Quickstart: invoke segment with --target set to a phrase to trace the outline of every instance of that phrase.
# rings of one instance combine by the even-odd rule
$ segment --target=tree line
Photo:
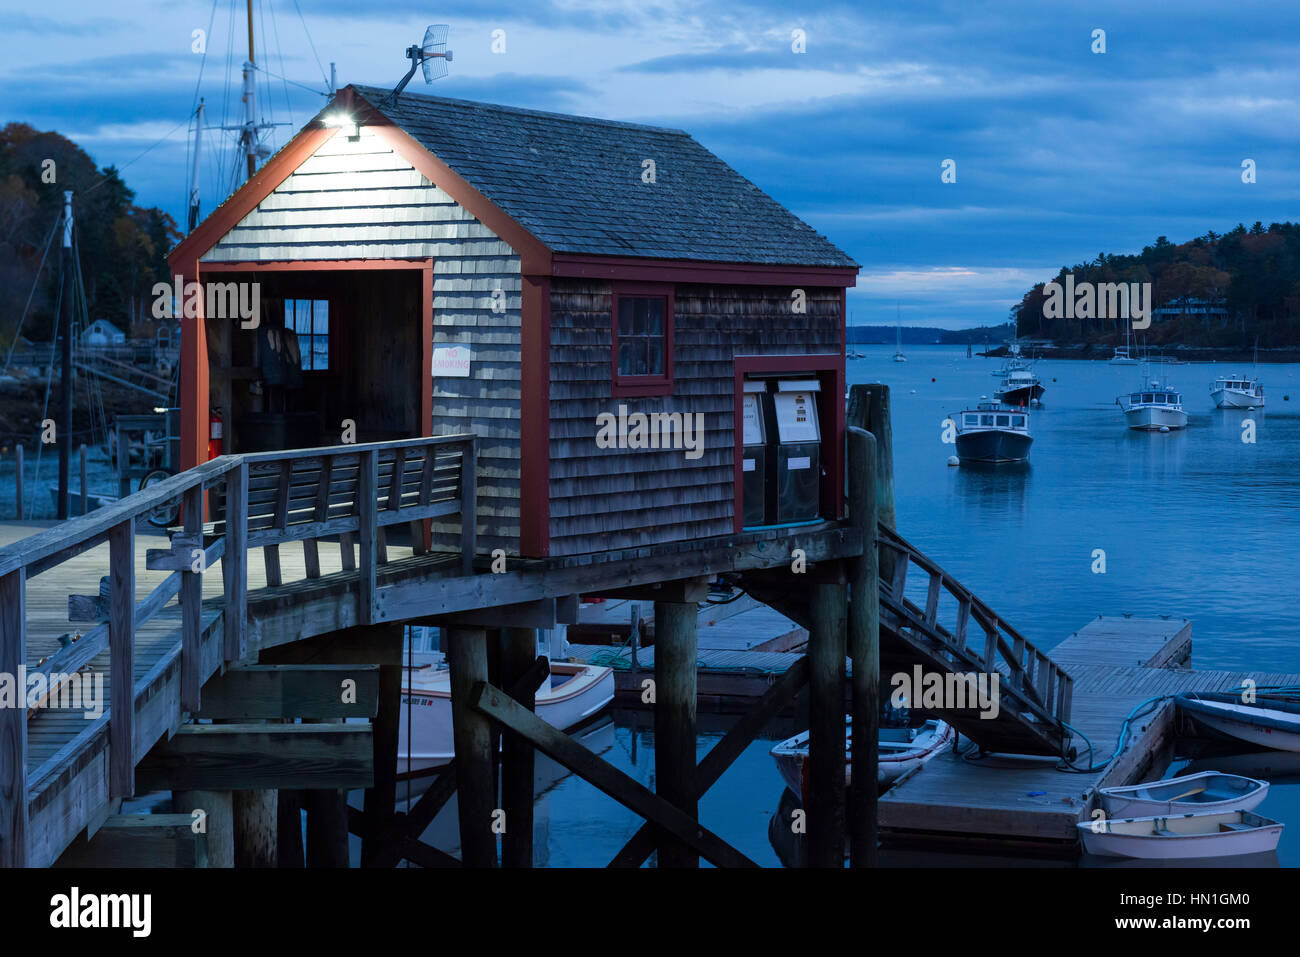
[[[90,321],[103,318],[129,333],[132,326],[151,321],[152,289],[157,281],[171,281],[165,256],[181,235],[173,219],[161,209],[136,205],[134,194],[115,167],[98,168],[90,156],[75,143],[54,131],[43,132],[23,123],[9,123],[0,129],[0,346],[7,347],[16,335],[29,294],[31,298],[21,335],[35,342],[52,340],[59,294],[60,233],[50,234],[61,220],[65,190],[72,190],[77,244]]]
[[[1054,281],[1064,284],[1066,274],[1073,273],[1074,283],[1149,283],[1156,308],[1186,298],[1207,300],[1223,307],[1221,313],[1153,318],[1152,326],[1139,334],[1151,346],[1246,347],[1258,339],[1262,348],[1300,346],[1300,225],[1288,222],[1265,225],[1258,221],[1248,229],[1242,224],[1222,235],[1213,231],[1178,245],[1161,236],[1136,255],[1100,254],[1095,260],[1061,268]],[[1045,282],[1033,286],[1009,312],[1020,336],[1051,339],[1061,343],[1111,343],[1123,340],[1126,323],[1121,315],[1102,318],[1050,318],[1044,313]]]

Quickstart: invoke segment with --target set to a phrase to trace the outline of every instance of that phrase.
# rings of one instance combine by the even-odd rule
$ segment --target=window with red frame
[[[613,297],[613,372],[615,393],[625,395],[649,395],[670,393],[672,385],[672,295],[666,292],[616,291]]]

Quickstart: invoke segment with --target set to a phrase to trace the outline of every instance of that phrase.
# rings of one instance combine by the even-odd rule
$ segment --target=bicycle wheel
[[[153,526],[166,529],[178,523],[180,510],[178,501],[169,501],[159,505],[149,512],[146,517],[148,522]],[[138,488],[142,491],[148,487],[163,481],[171,477],[170,473],[162,469],[156,469],[146,474],[141,480]]]

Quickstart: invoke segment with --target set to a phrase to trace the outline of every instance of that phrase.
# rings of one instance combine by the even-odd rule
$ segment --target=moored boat
[[[1219,376],[1210,386],[1211,396],[1217,408],[1259,408],[1265,406],[1265,398],[1262,383],[1256,376]]]
[[[1146,816],[1124,819],[1103,819],[1078,823],[1077,828],[1085,850],[1091,855],[1148,859],[1217,858],[1276,850],[1284,825],[1245,810],[1222,813]]]
[[[432,770],[449,763],[454,755],[451,712],[450,673],[447,668],[421,665],[405,671],[408,677],[402,692],[402,705],[399,723],[399,776],[407,775],[407,720],[411,724],[410,775]],[[560,730],[567,730],[589,719],[608,705],[614,697],[614,674],[609,667],[551,662],[551,677],[535,694],[536,715]]]
[[[1123,818],[1190,813],[1218,813],[1253,810],[1264,800],[1270,786],[1267,781],[1217,771],[1208,771],[1130,786],[1099,789],[1101,806],[1110,817]]]
[[[1035,373],[1027,365],[1009,369],[1002,383],[995,391],[994,396],[1008,405],[1025,406],[1033,402],[1039,402],[1045,390]]]
[[[1241,693],[1219,692],[1186,692],[1177,696],[1176,703],[1178,708],[1198,723],[1222,735],[1275,750],[1300,752],[1300,704],[1293,700],[1260,693],[1253,702],[1243,702]]]
[[[917,728],[879,728],[877,785],[883,789],[907,772],[928,762],[940,753],[952,740],[955,732],[947,723],[940,720],[929,720]],[[809,732],[805,731],[775,745],[770,752],[784,781],[801,800],[808,770]],[[850,724],[846,731],[846,780],[851,780],[852,729]]]
[[[959,461],[963,464],[999,464],[1027,461],[1033,440],[1029,428],[1029,415],[1026,410],[1008,408],[996,402],[983,402],[973,409],[966,409],[952,418],[957,423],[956,448]]]
[[[1170,431],[1185,428],[1189,418],[1182,405],[1182,395],[1158,374],[1154,375],[1147,374],[1144,378],[1142,389],[1117,397],[1116,402],[1124,412],[1128,428],[1143,431]]]

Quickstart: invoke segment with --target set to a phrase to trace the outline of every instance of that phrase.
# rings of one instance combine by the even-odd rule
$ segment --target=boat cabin
[[[1152,391],[1148,392],[1133,393],[1128,396],[1128,408],[1147,406],[1154,406],[1176,408],[1181,408],[1182,398],[1180,393],[1171,391]]]
[[[1226,391],[1232,391],[1246,396],[1257,397],[1263,397],[1263,386],[1258,378],[1241,378],[1219,377],[1211,388],[1211,392]]]
[[[960,430],[965,432],[991,429],[1028,432],[1028,413],[1022,409],[1010,409],[998,403],[983,403],[974,410],[964,410],[960,416]]]
[[[405,93],[395,103],[387,89],[351,85],[182,241],[169,257],[182,315],[182,466],[190,467],[218,454],[468,433],[478,436],[478,540],[481,550],[533,557],[559,556],[729,534],[748,526],[794,524],[841,517],[844,485],[845,293],[859,270],[852,259],[683,131]],[[433,545],[454,533],[433,524]]]

